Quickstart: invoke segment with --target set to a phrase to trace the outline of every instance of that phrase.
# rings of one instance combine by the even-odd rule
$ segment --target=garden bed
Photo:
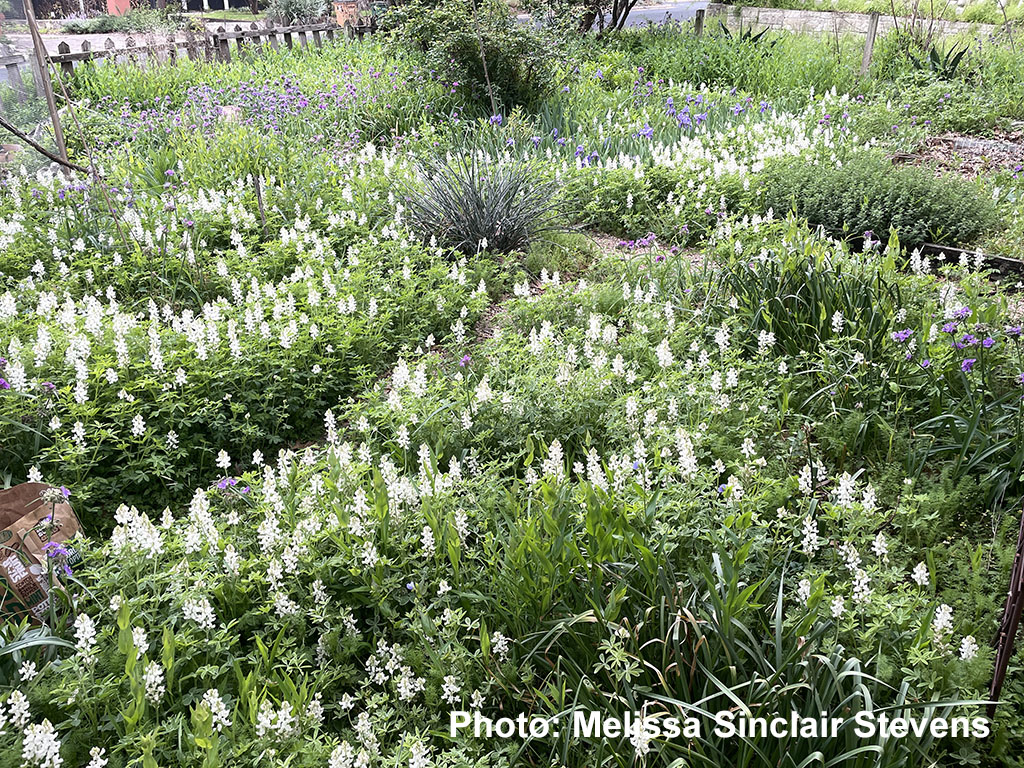
[[[1024,491],[1023,364],[1018,295],[977,251],[1020,254],[1024,181],[1014,169],[1024,78],[1021,59],[995,41],[981,43],[950,68],[920,66],[927,54],[883,36],[867,78],[860,75],[863,40],[837,35],[694,33],[675,24],[593,38],[519,25],[500,8],[445,4],[399,12],[375,40],[140,68],[129,61],[82,67],[67,78],[66,132],[72,161],[102,169],[102,176],[64,175],[41,162],[0,182],[0,468],[4,483],[47,482],[49,504],[72,503],[87,535],[66,546],[39,520],[48,629],[15,619],[0,625],[0,766],[480,767],[634,765],[842,765],[846,768],[969,763],[1012,766],[1024,743],[1019,648],[1001,691],[989,691]],[[962,717],[970,727],[957,735],[800,734],[734,739],[713,730],[717,712],[755,715]],[[453,709],[491,718],[694,717],[697,734],[564,730],[532,739],[448,731]],[[999,693],[993,720],[980,703]]]

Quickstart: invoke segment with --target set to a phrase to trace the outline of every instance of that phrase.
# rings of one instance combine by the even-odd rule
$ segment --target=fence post
[[[217,51],[219,60],[226,63],[230,63],[231,59],[230,47],[227,37],[224,35],[225,31],[224,27],[218,27],[213,36],[215,50]]]
[[[699,37],[703,33],[705,18],[705,9],[699,9],[695,12],[694,25],[695,35]]]
[[[878,12],[872,12],[869,17],[867,31],[860,73],[862,77],[866,77],[869,71],[870,66],[873,53],[873,49],[877,33],[880,15]]]
[[[60,64],[61,70],[64,74],[69,76],[73,75],[73,61],[62,61]],[[70,54],[71,50],[69,44],[65,41],[63,41],[58,44],[58,55],[63,54]]]

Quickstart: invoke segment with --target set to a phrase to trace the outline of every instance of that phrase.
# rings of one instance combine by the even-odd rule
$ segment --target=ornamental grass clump
[[[474,154],[427,160],[420,168],[420,185],[408,185],[405,192],[409,226],[424,240],[471,255],[483,251],[506,253],[523,249],[543,235],[564,228],[559,224],[558,185],[542,176],[538,164],[528,161],[497,162],[485,164]]]

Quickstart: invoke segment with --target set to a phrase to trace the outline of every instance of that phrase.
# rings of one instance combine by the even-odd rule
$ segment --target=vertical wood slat
[[[63,74],[70,76],[73,74],[73,61],[62,61],[60,67]],[[69,54],[71,51],[69,44],[65,41],[61,41],[58,45],[58,54]]]
[[[214,36],[215,46],[219,60],[228,64],[231,60],[231,56],[228,38],[225,35],[226,31],[224,27],[220,25],[217,29]]]

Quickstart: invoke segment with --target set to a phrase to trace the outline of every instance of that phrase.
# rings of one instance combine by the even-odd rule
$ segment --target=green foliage
[[[384,23],[397,47],[409,47],[424,54],[427,65],[475,104],[499,115],[516,106],[536,107],[556,87],[554,63],[556,49],[553,41],[543,32],[529,25],[519,24],[506,4],[494,0],[446,0],[434,6],[418,1],[392,7]]]
[[[486,165],[476,153],[450,158],[431,158],[418,169],[421,184],[407,185],[404,197],[411,226],[423,240],[472,255],[484,250],[503,254],[524,249],[544,234],[561,228],[558,217],[558,185],[545,178],[539,164],[526,162]]]
[[[805,350],[812,350],[844,334],[842,328],[834,328],[834,317],[857,318],[858,348],[864,356],[873,356],[887,341],[895,309],[901,305],[899,283],[892,277],[893,263],[859,264],[840,252],[833,253],[816,246],[815,239],[803,234],[792,224],[779,245],[747,259],[732,259],[722,271],[720,294],[736,297],[741,312],[749,317],[749,327],[744,336],[752,346],[761,332],[770,332],[790,356],[797,357]]]
[[[192,60],[143,69],[113,62],[75,69],[73,154],[95,158],[102,179],[11,172],[0,190],[0,484],[38,475],[67,487],[89,534],[113,534],[76,542],[86,556],[49,604],[51,631],[9,621],[0,632],[0,705],[8,716],[25,693],[36,740],[53,723],[65,766],[84,766],[101,747],[112,768],[168,766],[511,768],[515,766],[746,765],[926,766],[1020,761],[1018,652],[991,740],[969,739],[722,739],[708,729],[713,711],[939,714],[985,694],[1024,488],[1020,319],[979,258],[941,265],[907,243],[977,237],[1002,214],[1005,245],[1020,239],[1022,182],[1012,166],[959,182],[891,165],[882,152],[915,151],[939,130],[993,131],[1020,104],[1020,57],[993,42],[971,47],[946,81],[901,59],[891,75],[858,78],[862,40],[842,36],[690,34],[673,24],[558,45],[496,6],[398,7],[391,20],[411,38],[256,53],[224,65]],[[702,717],[701,736],[647,741],[598,734],[503,742],[444,733],[450,710],[567,717],[583,709]],[[25,728],[9,724],[0,735],[0,767],[22,768]],[[479,55],[481,36],[503,94],[492,109]]]
[[[324,18],[330,10],[330,6],[327,0],[271,0],[267,10],[268,16],[278,22],[288,25],[313,23]]]
[[[968,246],[994,227],[999,219],[991,202],[973,193],[967,182],[948,177],[937,178],[925,170],[909,167],[896,167],[885,157],[873,152],[854,156],[841,163],[809,162],[803,159],[777,162],[769,166],[762,177],[764,207],[780,212],[792,210],[815,226],[821,226],[834,237],[847,238],[859,246],[869,231],[876,239],[888,239],[889,231],[895,231],[904,245],[911,248],[926,242]]]
[[[180,25],[172,16],[167,13],[147,8],[133,8],[126,13],[118,15],[101,15],[82,20],[67,21],[62,24],[63,31],[68,34],[94,34],[150,32],[160,29],[177,29]]]
[[[941,55],[937,47],[933,45],[924,61],[917,59],[913,60],[915,67],[922,70],[926,69],[940,79],[949,80],[953,78],[961,61],[968,50],[966,47],[958,49],[952,48]]]

